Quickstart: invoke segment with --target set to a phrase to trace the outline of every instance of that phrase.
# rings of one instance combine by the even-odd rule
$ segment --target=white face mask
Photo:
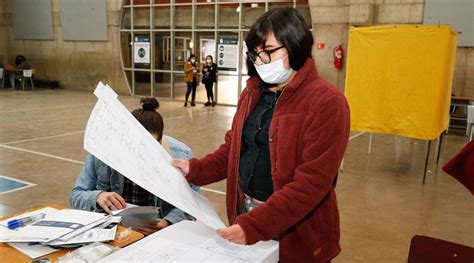
[[[255,67],[260,77],[265,83],[272,84],[279,84],[283,83],[288,80],[291,75],[293,70],[291,68],[289,69],[285,69],[284,66],[283,62],[283,58],[282,58],[268,64],[264,64],[260,65],[254,64]]]
[[[190,61],[191,63],[195,63],[195,59],[191,59]]]

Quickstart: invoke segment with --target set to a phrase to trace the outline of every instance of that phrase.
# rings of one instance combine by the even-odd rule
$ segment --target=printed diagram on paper
[[[116,262],[139,262],[143,261],[164,262],[231,262],[235,263],[239,262],[257,262],[266,255],[267,251],[262,249],[257,249],[247,246],[242,246],[231,244],[228,241],[222,240],[217,236],[210,239],[202,245],[195,247],[163,238],[157,238],[153,242],[149,242],[141,247],[137,247],[135,251],[122,255],[118,258],[112,256],[108,260]]]
[[[216,234],[214,230],[206,226],[199,222],[187,221],[183,221],[172,225],[141,240],[101,260],[100,262],[208,262],[256,262],[260,263],[267,262],[277,262],[279,246],[278,242],[272,241],[259,242],[253,246],[239,245],[235,244],[223,239]]]
[[[180,172],[169,163],[172,159],[159,143],[131,114],[117,99],[117,94],[109,87],[99,83],[94,93],[99,98],[88,120],[84,140],[84,149],[143,188],[194,217],[214,229],[224,227],[223,223],[208,200],[203,196],[193,190]]]

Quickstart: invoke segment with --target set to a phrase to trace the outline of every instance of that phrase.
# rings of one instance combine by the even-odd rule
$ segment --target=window
[[[211,55],[219,66],[218,80],[214,88],[215,92],[214,96],[219,104],[230,105],[236,105],[238,97],[245,86],[245,80],[248,78],[245,65],[245,45],[243,41],[253,22],[266,11],[273,8],[288,6],[297,8],[310,25],[311,19],[307,0],[278,0],[274,1],[262,0],[173,0],[124,0],[120,24],[120,53],[125,77],[132,95],[151,96],[183,100],[186,89],[185,76],[183,71],[184,65],[191,54],[195,54],[198,62],[202,63],[207,55]],[[207,102],[204,86],[199,81],[196,96],[197,102]]]

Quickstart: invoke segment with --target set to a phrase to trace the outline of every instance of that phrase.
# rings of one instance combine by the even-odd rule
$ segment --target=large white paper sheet
[[[215,229],[225,226],[207,199],[192,189],[179,170],[171,165],[171,157],[153,137],[131,114],[119,101],[115,92],[109,87],[99,83],[94,93],[99,98],[88,120],[84,140],[84,149],[143,188]]]
[[[259,242],[253,246],[238,245],[218,237],[214,230],[206,226],[199,222],[183,221],[172,225],[151,235],[104,258],[100,262],[171,262],[231,262],[235,263],[239,262],[278,262],[279,244],[277,241],[271,241]]]

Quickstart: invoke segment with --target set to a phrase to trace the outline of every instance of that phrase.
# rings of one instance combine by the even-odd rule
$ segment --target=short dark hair
[[[158,141],[162,140],[164,125],[163,119],[160,113],[156,111],[159,107],[159,103],[156,99],[152,97],[143,98],[139,101],[142,105],[142,109],[137,109],[132,111],[132,115],[144,126],[146,130],[152,134],[158,134]]]
[[[16,55],[15,62],[15,66],[19,66],[23,61],[26,61],[26,58],[22,55],[18,55],[17,57]]]
[[[189,58],[188,57],[188,62],[190,62],[192,58],[195,58],[196,60],[196,58],[195,54],[191,54]]]
[[[302,15],[295,8],[276,8],[265,13],[256,20],[252,26],[245,40],[248,50],[251,51],[255,50],[258,46],[265,46],[268,34],[272,32],[277,40],[287,49],[290,65],[293,70],[299,70],[303,65],[307,59],[311,57],[312,48],[314,41],[310,29]],[[252,76],[257,75],[257,73],[253,64],[247,56],[247,62],[248,75]]]

